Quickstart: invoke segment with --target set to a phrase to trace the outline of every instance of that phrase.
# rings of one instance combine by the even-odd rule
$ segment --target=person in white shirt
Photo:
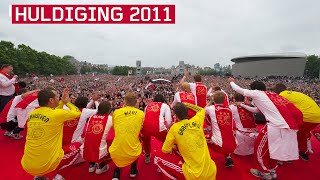
[[[13,69],[13,66],[8,64],[3,64],[0,71],[0,113],[1,113],[6,104],[14,97],[15,92],[15,88],[14,84],[16,83],[17,75],[14,75],[12,78],[10,75]]]
[[[228,81],[233,89],[244,96],[252,98],[253,103],[266,118],[267,122],[266,124],[259,133],[255,143],[255,160],[261,167],[262,171],[252,168],[250,171],[253,175],[262,179],[272,180],[277,178],[276,169],[277,165],[277,161],[290,161],[299,159],[297,135],[299,124],[302,124],[302,112],[294,106],[294,105],[284,98],[275,93],[267,91],[264,82],[254,81],[250,85],[251,90],[244,89],[235,84],[233,78],[229,78]]]
[[[244,96],[238,93],[235,93],[234,96],[235,102],[231,105],[229,106],[232,112],[233,117],[236,124],[236,129],[235,133],[236,133],[237,146],[234,152],[234,154],[246,156],[244,155],[250,155],[254,154],[254,143],[258,134],[258,131],[256,127],[254,115],[253,113],[256,113],[260,111],[255,107],[250,107],[244,104],[245,98]],[[247,109],[248,108],[246,107],[254,109],[253,110]]]
[[[17,110],[16,105],[20,102],[26,97],[33,93],[38,91],[39,90],[29,91],[28,93],[26,89],[20,89],[17,96],[15,96],[12,100],[8,102],[3,110],[0,115],[0,121],[3,123],[0,123],[1,128],[6,130],[4,136],[10,137],[11,138],[12,137],[17,140],[22,138],[24,137],[18,133],[24,129],[18,127],[17,113],[18,109]]]

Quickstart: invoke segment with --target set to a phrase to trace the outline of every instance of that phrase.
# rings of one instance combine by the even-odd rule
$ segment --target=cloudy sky
[[[16,44],[26,44],[39,51],[44,51],[61,56],[71,55],[80,60],[100,64],[119,65],[135,65],[135,60],[142,60],[142,66],[158,66],[169,67],[173,65],[177,65],[179,60],[202,67],[211,66],[218,62],[223,65],[231,64],[230,59],[237,56],[271,53],[292,52],[302,52],[308,54],[320,54],[320,0],[226,0],[222,1],[208,0],[89,0],[0,0],[0,40],[11,41]],[[65,3],[100,4],[155,4],[168,3],[176,5],[176,24],[172,25],[12,25],[9,15],[9,4],[40,3],[50,3],[61,4]]]

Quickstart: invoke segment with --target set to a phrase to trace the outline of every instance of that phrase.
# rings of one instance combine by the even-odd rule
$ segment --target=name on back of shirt
[[[139,112],[135,111],[132,111],[131,110],[124,112],[124,114],[125,116],[130,115],[135,115]]]
[[[193,123],[186,123],[180,127],[178,134],[181,135],[183,135],[184,131],[189,128],[192,128],[197,127],[195,128],[200,129],[201,125],[200,124],[196,122],[191,122]]]
[[[35,119],[36,118],[41,120],[45,122],[48,122],[49,120],[49,118],[39,113],[35,114],[33,114],[29,116],[28,121],[28,123],[31,119]]]

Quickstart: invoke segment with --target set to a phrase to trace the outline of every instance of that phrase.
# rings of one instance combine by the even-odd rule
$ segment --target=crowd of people
[[[253,79],[212,76],[191,76],[187,73],[181,78],[169,76],[161,77],[169,80],[151,81],[159,77],[152,75],[139,77],[133,76],[117,76],[102,74],[75,75],[56,77],[33,77],[21,78],[9,75],[13,69],[13,65],[2,65],[0,76],[0,114],[1,126],[5,131],[4,135],[18,140],[24,137],[20,133],[27,126],[27,139],[21,164],[24,170],[38,180],[46,179],[46,175],[52,172],[56,173],[55,180],[63,180],[63,172],[76,163],[89,162],[88,172],[102,174],[108,171],[110,162],[114,162],[116,167],[113,171],[113,180],[120,179],[121,168],[131,165],[130,176],[135,178],[138,173],[137,160],[143,153],[146,163],[151,163],[152,155],[159,172],[171,179],[216,179],[217,168],[210,156],[210,149],[225,156],[225,167],[230,168],[234,166],[232,154],[243,155],[255,154],[255,160],[259,166],[251,168],[250,172],[256,177],[269,180],[277,178],[276,167],[284,162],[291,162],[300,158],[307,161],[312,150],[309,141],[312,132],[320,140],[320,131],[316,128],[320,122],[319,96],[317,91],[319,84],[316,80],[273,77]],[[151,155],[151,136],[164,144]],[[256,114],[261,114],[264,120],[261,130],[256,125]],[[114,131],[114,138],[107,138],[110,131]]]

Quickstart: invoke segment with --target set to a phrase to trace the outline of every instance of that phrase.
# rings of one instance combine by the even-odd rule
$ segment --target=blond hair
[[[188,82],[184,82],[181,84],[181,88],[183,91],[190,92],[191,90],[190,86]]]

